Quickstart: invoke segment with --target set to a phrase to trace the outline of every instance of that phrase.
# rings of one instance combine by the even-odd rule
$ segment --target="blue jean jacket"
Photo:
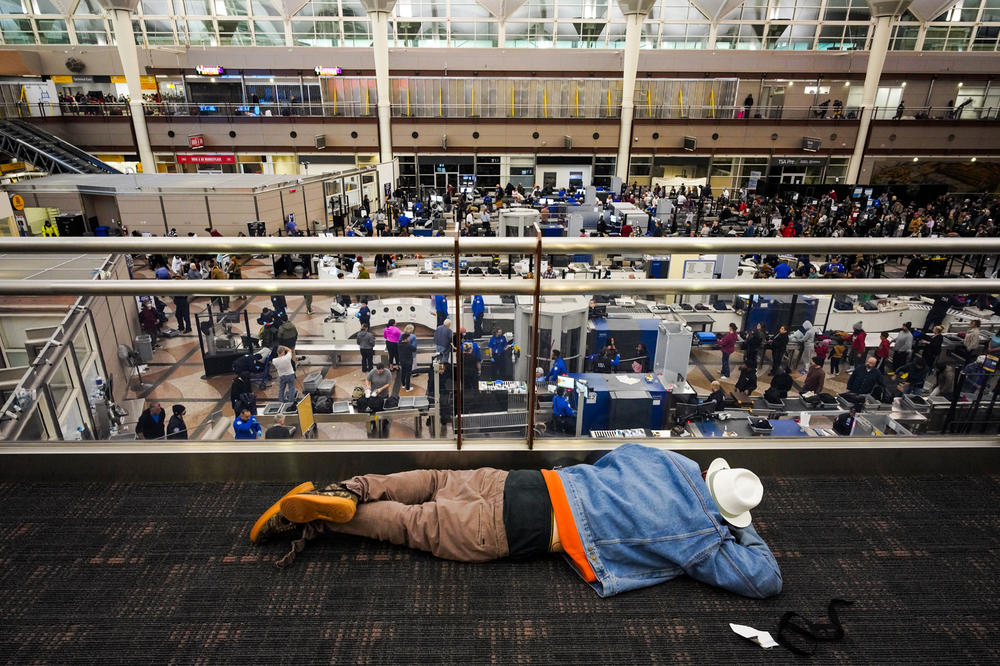
[[[782,585],[781,571],[768,547],[752,527],[737,529],[724,522],[695,462],[676,453],[627,443],[604,456],[595,465],[578,465],[558,470],[584,551],[597,579],[590,584],[602,598],[656,584],[686,574],[697,580],[751,598],[765,598],[780,593]]]

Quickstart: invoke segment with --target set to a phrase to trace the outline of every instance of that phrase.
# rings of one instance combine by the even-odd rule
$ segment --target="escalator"
[[[77,147],[30,123],[18,120],[0,120],[0,153],[6,153],[16,160],[26,162],[51,174],[116,174],[120,172]]]

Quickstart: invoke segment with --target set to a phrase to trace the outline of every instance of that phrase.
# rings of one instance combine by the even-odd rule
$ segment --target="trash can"
[[[146,334],[140,334],[135,337],[134,342],[134,349],[144,363],[148,363],[152,361],[153,355],[152,339],[150,335]]]

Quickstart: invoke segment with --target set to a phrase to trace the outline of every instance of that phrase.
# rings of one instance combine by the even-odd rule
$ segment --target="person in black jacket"
[[[937,359],[940,354],[943,345],[942,326],[934,326],[932,335],[927,341],[922,353],[925,363],[928,367],[932,367],[936,365]]]
[[[756,326],[746,337],[744,349],[744,362],[751,368],[756,369],[760,360],[765,339],[764,334],[763,325],[759,323]]]
[[[778,370],[771,381],[770,388],[768,389],[769,397],[781,400],[787,398],[788,392],[793,386],[793,380],[786,366],[779,366]]]
[[[141,413],[137,423],[137,433],[147,440],[163,439],[165,435],[166,416],[164,410],[159,402],[154,402]]]
[[[411,386],[411,380],[414,356],[415,351],[410,340],[411,333],[403,333],[398,342],[398,355],[400,371],[400,385],[405,391],[410,392],[413,390]]]
[[[870,394],[881,381],[882,377],[881,372],[877,367],[877,359],[871,357],[866,360],[865,365],[856,367],[852,373],[848,381],[847,386],[848,391],[854,393],[861,395],[865,395]]]
[[[707,398],[706,403],[714,402],[716,406],[717,411],[724,411],[726,404],[726,396],[724,391],[721,386],[720,382],[714,380],[711,384],[712,391]]]
[[[257,407],[256,398],[250,378],[246,375],[238,375],[232,382],[230,394],[231,404],[235,414],[238,414],[245,408],[250,410],[251,414],[257,414]]]
[[[840,414],[835,420],[831,428],[839,435],[844,436],[849,436],[852,434],[855,422],[856,413],[856,409],[852,408],[848,411],[850,412]]]
[[[789,340],[788,332],[786,326],[779,326],[779,331],[772,339],[770,343],[770,347],[772,351],[772,367],[769,374],[772,376],[775,375],[778,369],[782,364]]]
[[[757,387],[757,377],[755,367],[751,366],[746,359],[740,364],[740,375],[735,386],[735,391],[739,394],[742,399],[748,398]]]
[[[167,428],[166,438],[172,440],[188,440],[187,428],[183,417],[186,413],[186,409],[183,405],[177,404],[172,407],[173,413],[168,423]]]
[[[192,333],[190,314],[190,307],[187,295],[179,295],[173,297],[175,309],[175,316],[177,320],[177,326],[180,333]]]
[[[433,433],[433,417],[428,417],[427,424],[432,427],[431,435],[434,437],[445,436],[448,424],[452,423],[454,408],[454,398],[453,393],[454,387],[453,366],[449,363],[438,362],[434,364],[433,369],[428,375],[427,393],[426,394],[431,407],[435,406],[435,384],[440,397],[440,411],[441,433]]]

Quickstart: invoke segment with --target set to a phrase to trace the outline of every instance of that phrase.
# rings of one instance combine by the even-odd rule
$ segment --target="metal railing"
[[[143,102],[144,115],[152,117],[294,118],[305,117],[372,118],[378,116],[375,101],[347,101],[331,102],[306,102],[207,102],[193,103],[177,101]],[[621,115],[621,103],[583,105],[577,104],[507,103],[446,104],[400,102],[391,104],[393,118],[429,118],[618,119]],[[796,120],[833,120],[856,121],[861,117],[862,107],[833,105],[824,103],[805,106],[746,107],[738,105],[684,105],[636,102],[633,113],[636,120],[736,120],[759,121]],[[131,116],[131,108],[128,102],[87,100],[83,102],[51,100],[33,103],[24,102],[0,104],[0,118],[17,118],[63,116],[106,118],[110,119]],[[1000,121],[1000,107],[976,107],[960,104],[956,106],[931,106],[905,107],[901,113],[897,107],[874,107],[874,120]]]
[[[53,253],[100,254],[128,252],[199,254],[232,253],[274,254],[285,253],[397,252],[427,255],[449,255],[457,266],[461,255],[508,253],[533,255],[537,264],[544,254],[590,252],[601,254],[642,253],[741,253],[779,251],[783,253],[976,254],[1000,254],[1000,238],[895,238],[891,239],[819,238],[786,239],[704,238],[643,238],[621,239],[595,238],[543,238],[537,234],[534,238],[294,238],[272,237],[221,238],[0,238],[0,253]],[[537,269],[531,279],[464,278],[456,271],[453,284],[437,279],[337,280],[108,280],[52,281],[0,280],[0,295],[200,295],[297,294],[330,295],[338,294],[388,296],[446,294],[455,295],[461,321],[461,296],[470,294],[529,295],[536,299],[543,295],[644,294],[809,294],[882,293],[975,294],[1000,292],[1000,279],[956,279],[684,280],[662,279],[626,280],[542,280]],[[547,447],[608,448],[608,441],[561,439],[545,441]],[[534,450],[536,433],[528,427],[523,438],[510,439],[513,449]],[[463,448],[461,410],[456,415],[454,447],[462,450],[475,449],[476,443],[466,441]],[[805,446],[825,449],[854,448],[859,442],[808,442]],[[745,446],[728,440],[704,440],[686,445],[700,448],[713,445],[728,448]],[[357,446],[371,447],[371,442],[347,441],[323,444],[347,450]],[[997,446],[997,438],[970,437],[973,446]],[[535,383],[528,381],[528,404],[535,404]],[[423,450],[437,450],[448,441],[429,441]],[[657,440],[656,446],[677,446],[679,440]],[[499,441],[492,438],[479,446],[497,447]],[[456,405],[464,404],[456,385]],[[379,442],[378,447],[384,451],[392,442]],[[966,439],[955,437],[951,443],[960,445]],[[891,449],[904,444],[882,442]],[[906,438],[905,446],[922,439]],[[537,342],[529,353],[537,358]],[[771,447],[751,442],[747,447]],[[938,439],[926,444],[938,447]]]

